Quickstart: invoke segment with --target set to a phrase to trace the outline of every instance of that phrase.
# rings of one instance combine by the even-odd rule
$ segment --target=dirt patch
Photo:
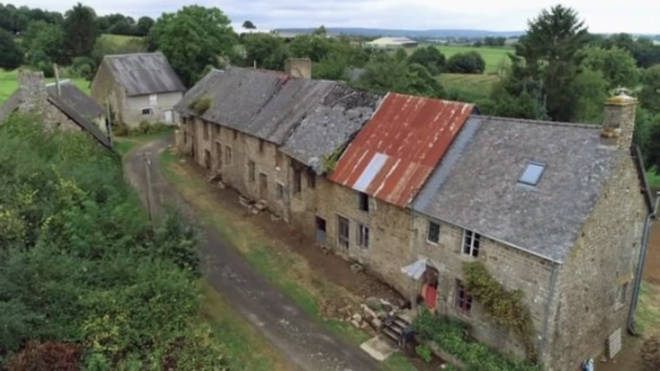
[[[641,356],[643,360],[643,364],[646,370],[660,370],[660,338],[656,337],[652,337],[645,341],[641,348]]]

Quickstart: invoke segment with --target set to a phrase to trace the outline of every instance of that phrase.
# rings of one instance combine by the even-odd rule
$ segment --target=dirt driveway
[[[206,240],[202,247],[202,258],[205,267],[204,271],[207,281],[273,343],[295,367],[307,370],[379,370],[379,365],[361,350],[338,339],[319,323],[304,313],[295,303],[262,277],[248,264],[240,254],[225,243],[213,229],[203,227],[203,233]],[[201,221],[165,179],[158,165],[161,152],[167,148],[171,139],[161,139],[142,146],[130,152],[125,159],[125,174],[128,179],[138,190],[144,202],[147,197],[145,156],[151,163],[150,169],[152,210],[155,217],[162,215],[165,205],[174,205],[187,217],[192,219],[197,225],[203,225]]]

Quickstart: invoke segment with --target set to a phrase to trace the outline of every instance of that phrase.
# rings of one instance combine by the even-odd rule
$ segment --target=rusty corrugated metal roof
[[[330,179],[335,182],[401,207],[407,206],[414,198],[445,153],[473,109],[471,104],[389,93],[372,118],[355,138],[339,161]]]

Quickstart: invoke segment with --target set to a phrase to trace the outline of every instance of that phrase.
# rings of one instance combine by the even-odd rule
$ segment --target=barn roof
[[[330,177],[332,181],[401,207],[408,206],[441,159],[473,109],[473,105],[436,99],[389,93],[372,118],[359,133],[349,146],[338,162],[335,170]]]
[[[140,53],[116,55],[105,55],[104,60],[110,68],[118,83],[124,87],[128,96],[133,96],[162,93],[175,92],[185,92],[185,87],[163,54],[159,52],[154,53]]]
[[[197,116],[207,121],[223,125],[282,146],[281,151],[309,166],[319,173],[323,173],[322,157],[329,155],[349,140],[371,116],[379,99],[377,95],[358,91],[338,82],[322,80],[315,80],[291,78],[286,73],[246,68],[231,67],[225,70],[213,70],[185,94],[182,100],[174,108],[185,115]],[[194,112],[192,105],[202,99],[209,99],[210,107],[201,114]]]
[[[76,87],[76,85],[67,80],[65,80],[60,82],[60,90],[59,99],[87,119],[92,119],[104,115],[104,110],[93,98]],[[56,83],[51,83],[46,85],[49,96],[58,96]]]
[[[504,242],[557,262],[563,262],[577,237],[584,220],[589,216],[607,179],[611,176],[614,164],[615,147],[601,145],[600,126],[488,117],[473,115],[467,122],[443,160],[412,205],[415,211]],[[541,166],[542,170],[535,185],[526,184],[526,172],[530,164]]]

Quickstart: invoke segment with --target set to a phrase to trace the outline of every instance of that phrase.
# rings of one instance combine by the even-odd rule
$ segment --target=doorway
[[[211,153],[208,149],[204,151],[204,165],[207,170],[210,170],[211,168]]]
[[[422,285],[420,295],[425,307],[431,312],[435,312],[437,307],[438,295],[438,282],[439,274],[438,270],[433,267],[427,265],[426,269],[422,276]]]
[[[318,217],[316,217],[316,241],[322,244],[326,243],[326,223],[325,219]]]

